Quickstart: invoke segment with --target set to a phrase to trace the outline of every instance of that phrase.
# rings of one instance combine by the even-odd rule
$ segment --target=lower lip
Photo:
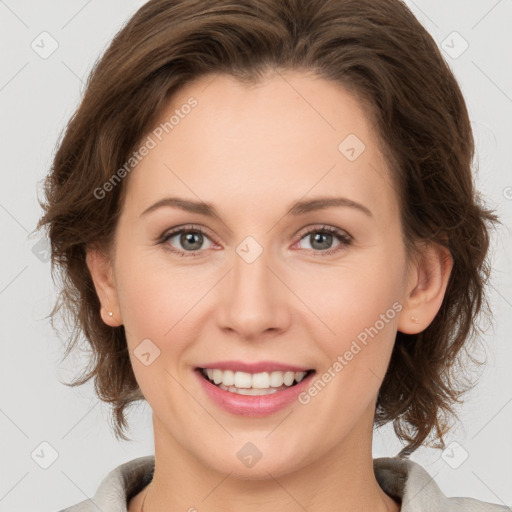
[[[313,372],[306,377],[299,383],[286,389],[271,394],[255,396],[243,395],[223,390],[204,377],[201,370],[196,369],[195,372],[204,390],[211,400],[227,412],[240,416],[257,417],[267,416],[287,407],[295,400],[299,394],[307,389],[315,372]]]

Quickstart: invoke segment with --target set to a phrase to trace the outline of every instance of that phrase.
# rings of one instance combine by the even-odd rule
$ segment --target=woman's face
[[[180,90],[161,119],[162,125],[143,140],[148,150],[127,179],[127,193],[116,231],[114,265],[115,296],[110,298],[110,308],[125,326],[132,365],[141,390],[153,410],[156,450],[179,449],[212,470],[253,478],[274,477],[318,461],[370,450],[376,397],[388,365],[410,280],[401,234],[397,196],[370,123],[358,101],[337,85],[305,73],[287,72],[270,76],[257,86],[246,86],[225,75],[210,75]],[[207,381],[198,368],[225,370],[210,373],[213,378],[258,395],[233,393]],[[287,388],[287,371],[300,381],[294,370],[309,370],[301,384]],[[269,386],[277,388],[284,377],[286,390],[269,393]]]

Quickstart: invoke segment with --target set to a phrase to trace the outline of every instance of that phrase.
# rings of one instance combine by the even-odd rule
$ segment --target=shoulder
[[[155,460],[154,455],[150,455],[137,458],[124,463],[111,470],[103,479],[99,485],[93,497],[82,501],[57,512],[96,512],[100,510],[103,512],[127,512],[127,500],[134,495],[150,482],[153,476],[154,466]]]
[[[430,474],[419,464],[407,458],[392,457],[374,458],[374,470],[377,481],[384,491],[402,504],[401,512],[425,512],[512,512],[511,507],[486,502],[467,497],[446,497]]]

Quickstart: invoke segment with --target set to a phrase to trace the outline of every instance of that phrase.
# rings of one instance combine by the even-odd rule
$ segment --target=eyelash
[[[181,251],[176,249],[167,243],[173,237],[184,232],[192,232],[199,233],[204,236],[211,239],[214,243],[218,243],[215,239],[207,234],[203,229],[197,226],[187,225],[165,233],[161,236],[158,242],[159,244],[163,245],[165,250],[183,257],[197,257],[201,255],[202,250],[192,251]],[[325,225],[320,228],[315,227],[300,234],[299,241],[308,235],[315,233],[326,233],[336,235],[341,243],[336,247],[324,251],[311,249],[314,256],[328,256],[343,250],[344,247],[348,247],[353,241],[352,237],[346,233],[336,228]]]

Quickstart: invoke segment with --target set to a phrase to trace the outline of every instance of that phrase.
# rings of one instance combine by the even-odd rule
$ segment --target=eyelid
[[[341,237],[345,237],[346,239],[353,240],[353,238],[347,231],[328,224],[313,224],[301,229],[296,236],[297,236],[301,239],[306,235],[312,232],[319,232],[324,231],[329,232]]]
[[[182,231],[197,231],[207,236],[212,239],[215,243],[219,243],[216,238],[209,229],[199,225],[193,224],[187,224],[183,225],[168,229],[159,237],[160,241],[172,235],[176,235]]]

